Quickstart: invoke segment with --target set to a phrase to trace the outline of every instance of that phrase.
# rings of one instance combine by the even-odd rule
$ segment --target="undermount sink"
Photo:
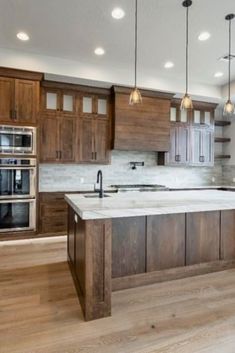
[[[93,194],[91,195],[84,195],[85,198],[99,198],[99,194]],[[109,195],[105,194],[104,193],[103,198],[110,197]]]

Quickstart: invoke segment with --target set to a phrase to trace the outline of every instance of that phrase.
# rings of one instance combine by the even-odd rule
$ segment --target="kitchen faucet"
[[[102,172],[100,169],[97,174],[97,183],[100,183],[99,187],[100,188],[96,190],[99,192],[99,198],[103,198],[104,197],[103,184],[103,177]]]

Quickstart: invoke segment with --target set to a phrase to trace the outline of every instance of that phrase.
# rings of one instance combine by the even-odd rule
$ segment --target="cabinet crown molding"
[[[16,69],[12,68],[8,68],[0,66],[0,76],[4,77],[8,77],[18,79],[25,79],[38,81],[42,81],[44,77],[44,75],[43,73],[25,70]]]

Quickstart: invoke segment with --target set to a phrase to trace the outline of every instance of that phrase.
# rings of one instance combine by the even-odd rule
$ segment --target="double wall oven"
[[[0,126],[0,233],[27,230],[35,230],[36,224],[36,196],[37,174],[37,167],[35,155],[36,153],[36,129],[27,127]]]

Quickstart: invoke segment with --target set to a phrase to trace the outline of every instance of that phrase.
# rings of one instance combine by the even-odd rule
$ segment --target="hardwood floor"
[[[8,243],[0,243],[0,353],[183,353],[234,353],[235,349],[235,269],[222,272],[122,291],[113,293],[112,298],[112,317],[90,322],[84,322],[70,273],[66,261],[66,242],[65,237],[60,238]]]

